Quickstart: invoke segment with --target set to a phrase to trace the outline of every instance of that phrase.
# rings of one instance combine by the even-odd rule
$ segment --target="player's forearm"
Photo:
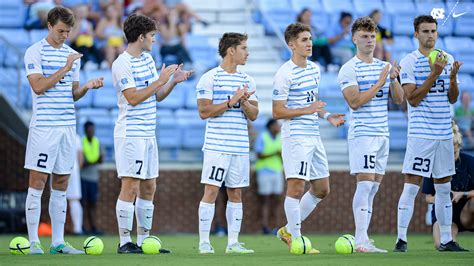
[[[416,88],[415,90],[411,91],[411,93],[407,94],[407,99],[410,104],[411,105],[415,107],[419,105],[419,104],[426,96],[431,88],[433,84],[436,80],[437,78],[438,77],[431,73],[430,74],[421,86]]]
[[[159,102],[165,99],[171,92],[177,84],[173,81],[171,81],[164,85],[165,86],[158,87],[158,89],[156,93],[156,98]]]
[[[404,97],[403,90],[399,82],[395,79],[396,80],[391,81],[390,86],[390,94],[392,99],[394,103],[398,105],[402,103]]]
[[[348,103],[351,108],[351,109],[356,110],[370,101],[378,92],[381,88],[378,84],[374,84],[370,89],[364,92],[360,92],[354,97],[348,100]]]
[[[74,101],[76,101],[83,97],[87,92],[90,89],[85,86],[82,86],[81,88],[79,85],[77,89],[73,89],[73,97]]]
[[[131,94],[127,97],[126,98],[129,104],[132,104],[130,105],[135,106],[145,101],[156,93],[157,87],[156,87],[152,85],[144,89],[140,90],[135,89],[134,93]]]
[[[225,103],[215,104],[211,104],[213,103],[204,106],[200,105],[198,105],[199,114],[202,120],[203,119],[208,119],[208,118],[217,116],[222,115],[225,111],[229,110],[228,103],[229,102],[223,102]]]
[[[32,84],[30,84],[34,92],[38,95],[42,94],[49,89],[54,87],[66,74],[66,73],[70,71],[64,67],[63,67],[49,77],[42,77]]]
[[[242,109],[244,113],[251,121],[255,121],[257,118],[259,110],[258,109],[258,103],[252,103],[248,101],[244,101],[241,105]]]
[[[450,86],[448,92],[448,99],[451,104],[452,104],[456,103],[459,96],[459,90],[458,85],[455,79],[451,79],[450,82]]]
[[[310,114],[307,108],[298,108],[292,109],[285,107],[274,108],[276,107],[274,106],[272,113],[274,119],[289,119],[302,116],[308,114]]]

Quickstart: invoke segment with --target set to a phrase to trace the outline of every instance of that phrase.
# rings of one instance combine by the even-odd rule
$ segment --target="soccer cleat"
[[[407,252],[407,242],[404,241],[400,239],[398,239],[394,249],[394,252]]]
[[[128,242],[122,246],[118,245],[117,252],[119,254],[142,254],[143,252],[141,248],[134,243],[130,242]]]
[[[51,246],[50,249],[50,254],[69,254],[76,255],[85,254],[85,252],[80,250],[78,250],[72,247],[69,243],[65,242],[63,244],[59,244],[59,245],[55,247]]]
[[[167,249],[161,248],[159,250],[160,255],[161,254],[167,254],[172,253],[172,251]]]
[[[306,253],[307,254],[320,254],[320,251],[314,248],[313,248]]]
[[[232,253],[247,254],[254,253],[254,250],[245,248],[243,243],[238,243],[238,242],[228,246],[227,247],[225,253],[228,254]]]
[[[34,255],[43,255],[44,253],[42,245],[38,242],[32,242],[30,245],[30,250],[29,254]]]
[[[199,253],[202,254],[214,254],[215,252],[211,244],[207,242],[204,242],[199,244]]]
[[[457,243],[452,240],[445,244],[440,244],[438,251],[445,252],[445,251],[450,252],[459,252],[470,251],[468,250],[463,248]]]
[[[355,250],[356,252],[365,253],[387,253],[387,250],[380,249],[376,247],[369,241],[364,244],[358,245],[357,246]]]
[[[288,232],[286,226],[284,226],[279,229],[278,229],[277,233],[277,237],[286,244],[287,244],[290,249],[291,247],[292,239],[292,235]]]

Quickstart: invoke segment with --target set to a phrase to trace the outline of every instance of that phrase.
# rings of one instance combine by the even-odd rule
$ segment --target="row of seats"
[[[328,29],[338,22],[340,11],[352,13],[354,17],[367,16],[373,9],[380,9],[383,13],[383,17],[381,25],[398,35],[413,35],[413,18],[418,15],[425,14],[431,14],[432,8],[444,8],[446,17],[456,3],[452,2],[445,3],[440,1],[432,1],[428,2],[404,0],[405,1],[393,0],[342,0],[338,1],[328,0],[283,0],[279,1],[267,0],[260,0],[259,3],[260,10],[268,15],[282,32],[288,24],[293,23],[296,19],[296,15],[304,8],[310,8],[313,12],[312,22],[320,29]],[[457,35],[458,36],[474,36],[474,14],[469,12],[464,15],[455,19],[451,17],[445,21],[439,20],[439,32],[441,36]],[[273,29],[269,21],[262,17],[262,14],[257,12],[254,18],[259,22],[263,22],[267,34],[274,34]],[[462,2],[457,5],[455,10],[459,12],[474,10],[474,3],[470,2]]]

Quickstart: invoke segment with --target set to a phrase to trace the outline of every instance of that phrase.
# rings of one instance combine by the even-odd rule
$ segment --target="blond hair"
[[[463,137],[457,124],[454,119],[453,121],[452,119],[452,123],[453,139],[453,144],[457,144],[461,147],[463,143]]]

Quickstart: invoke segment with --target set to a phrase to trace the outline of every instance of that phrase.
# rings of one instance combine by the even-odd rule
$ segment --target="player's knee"
[[[330,188],[328,187],[322,187],[324,188],[319,188],[314,191],[313,194],[317,197],[321,199],[323,199],[328,196],[330,192]]]
[[[241,202],[241,189],[229,189],[228,187],[227,192],[229,201],[234,202]]]
[[[156,184],[154,183],[147,183],[147,184],[140,186],[140,192],[139,190],[140,195],[146,196],[144,197],[146,198],[152,198],[154,196],[156,188]]]
[[[421,184],[422,178],[421,176],[409,175],[408,173],[405,178],[405,183],[407,183],[414,184],[419,186]]]
[[[67,190],[68,184],[68,180],[69,180],[68,176],[62,176],[60,177],[53,177],[52,182],[52,188],[56,190],[65,191]]]
[[[214,186],[208,185],[205,186],[204,194],[202,200],[203,201],[209,203],[213,203],[215,202],[219,192],[219,188]]]

